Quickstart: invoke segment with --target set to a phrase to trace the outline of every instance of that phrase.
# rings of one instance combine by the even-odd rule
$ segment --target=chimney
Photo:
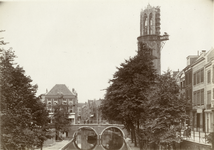
[[[200,54],[201,55],[204,53],[206,53],[206,50],[202,50]]]

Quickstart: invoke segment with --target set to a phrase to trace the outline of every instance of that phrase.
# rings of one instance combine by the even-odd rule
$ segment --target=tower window
[[[147,15],[145,13],[143,21],[144,22],[143,25],[143,31],[144,35],[147,35]]]
[[[149,34],[152,34],[152,13],[150,13],[149,18]]]

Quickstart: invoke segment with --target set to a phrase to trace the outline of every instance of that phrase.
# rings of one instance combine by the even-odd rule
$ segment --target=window
[[[152,34],[152,13],[150,13],[149,18],[149,34]]]
[[[213,89],[213,100],[214,98],[214,87]]]
[[[73,101],[69,101],[69,105],[73,105]]]
[[[204,69],[202,69],[201,72],[201,82],[204,82]]]
[[[214,66],[213,64],[213,69],[212,73],[213,73],[212,81],[214,84]]]
[[[200,91],[197,91],[197,105],[200,105],[201,101],[200,103]]]
[[[194,85],[196,85],[196,73],[194,73]]]
[[[63,105],[66,105],[67,103],[67,99],[64,99],[63,101]]]
[[[145,13],[144,18],[144,35],[148,34],[147,33],[147,15]]]
[[[187,97],[188,95],[188,99],[191,99],[192,96],[190,95],[192,94],[190,88],[188,91],[187,89],[188,93]]]
[[[47,99],[47,104],[50,105],[52,104],[51,99]]]
[[[209,91],[207,91],[207,104],[211,104],[211,90]]]
[[[58,104],[58,100],[56,98],[54,101],[54,105],[57,105]]]
[[[186,96],[188,100],[189,98],[189,93],[188,92],[190,91],[186,90]]]
[[[210,83],[211,81],[211,73],[210,69],[207,73],[207,83]]]
[[[201,103],[203,106],[204,102],[204,89],[202,89],[201,92]]]
[[[197,105],[197,101],[196,92],[194,92],[194,103],[193,101],[195,107]]]
[[[188,73],[189,77],[189,83],[187,84],[191,84],[192,82],[192,72],[190,72]]]
[[[199,70],[197,74],[198,74],[198,83],[201,83],[201,71]]]

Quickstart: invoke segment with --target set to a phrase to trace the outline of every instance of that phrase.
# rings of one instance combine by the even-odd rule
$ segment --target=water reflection
[[[101,142],[103,147],[108,150],[118,150],[122,147],[124,142],[123,141],[123,136],[122,132],[118,129],[113,127],[106,129],[101,136]]]
[[[74,143],[77,148],[83,150],[92,150],[97,144],[97,135],[94,130],[93,130],[90,128],[82,128],[78,130],[75,134],[75,138]]]
[[[81,150],[126,150],[128,149],[124,140],[123,139],[123,135],[121,131],[117,128],[113,127],[105,129],[101,136],[98,136],[94,130],[88,127],[84,127],[75,132],[75,134],[73,142],[69,145],[68,150],[80,149]]]

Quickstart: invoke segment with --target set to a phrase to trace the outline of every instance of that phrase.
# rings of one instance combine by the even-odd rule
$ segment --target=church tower
[[[165,43],[165,41],[169,39],[169,36],[165,31],[164,35],[160,35],[160,7],[152,7],[148,4],[147,8],[141,11],[140,18],[140,35],[137,39],[138,41],[138,45],[140,45],[140,43],[143,43],[147,45],[151,50],[154,57],[154,58],[153,62],[158,74],[161,74],[161,50]]]

